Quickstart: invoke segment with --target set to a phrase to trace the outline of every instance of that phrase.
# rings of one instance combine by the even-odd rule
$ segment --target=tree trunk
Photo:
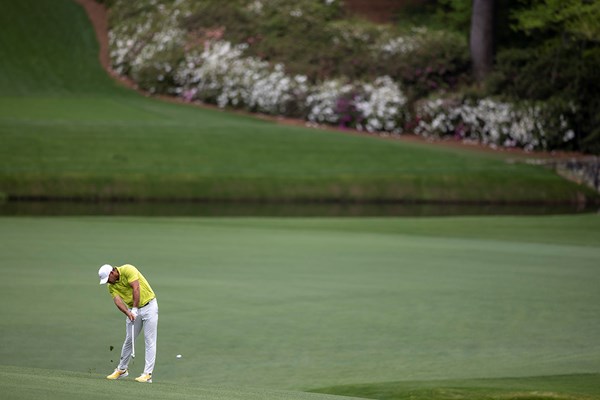
[[[493,66],[494,52],[494,6],[495,0],[473,0],[472,9],[470,39],[470,46],[471,58],[474,74],[477,81],[482,81],[491,71]]]

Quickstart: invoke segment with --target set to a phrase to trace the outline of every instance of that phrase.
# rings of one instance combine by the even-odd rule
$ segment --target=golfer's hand
[[[129,320],[133,322],[137,317],[138,313],[138,309],[136,308],[132,308],[127,315],[129,319]]]

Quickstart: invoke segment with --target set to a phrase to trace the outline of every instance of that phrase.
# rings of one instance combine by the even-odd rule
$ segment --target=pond
[[[542,215],[592,213],[599,212],[597,205],[516,204],[473,204],[441,203],[324,203],[266,203],[228,202],[91,202],[69,201],[8,201],[0,203],[0,216],[7,216],[135,216],[174,216],[231,217],[243,216],[248,217],[373,217],[398,216],[448,216],[471,215]]]

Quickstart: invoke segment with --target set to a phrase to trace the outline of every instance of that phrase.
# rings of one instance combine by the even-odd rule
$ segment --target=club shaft
[[[133,321],[132,322],[131,331],[131,335],[132,353],[132,358],[135,358],[135,327]]]

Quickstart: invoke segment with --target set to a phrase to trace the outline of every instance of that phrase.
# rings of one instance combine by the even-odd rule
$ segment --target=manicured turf
[[[515,378],[456,380],[439,381],[399,382],[343,386],[322,389],[318,392],[342,395],[350,395],[362,398],[385,400],[511,400],[553,400],[600,399],[600,374],[582,374],[575,375],[523,378]]]
[[[82,217],[0,217],[0,397],[11,399],[51,399],[107,398],[326,399],[325,395],[297,392],[312,391],[380,398],[536,398],[598,399],[600,290],[600,216],[330,219]],[[23,0],[3,3],[0,24],[0,196],[83,197],[275,199],[559,201],[592,194],[540,167],[504,163],[502,157],[352,135],[286,127],[248,117],[159,102],[117,87],[98,66],[95,36],[82,9],[70,0]],[[141,386],[129,380],[111,383],[103,378],[115,367],[124,333],[124,317],[116,310],[106,290],[97,284],[97,268],[104,262],[137,264],[157,291],[160,308],[158,357],[154,385]],[[130,366],[133,377],[143,370],[142,356]]]
[[[385,400],[483,400],[591,400],[600,398],[599,375],[595,374],[526,378],[466,380],[456,381],[399,382],[386,384],[358,385],[321,389],[321,392],[345,397],[336,397],[323,394],[262,389],[204,385],[189,383],[157,382],[150,385],[140,385],[131,380],[114,382],[108,382],[96,373],[88,372],[73,372],[32,368],[10,367],[0,366],[0,389],[5,399],[15,400],[39,398],[67,400],[80,399],[83,393],[86,399],[133,398],[142,397],[149,400],[175,399],[258,400],[339,400],[357,397]]]
[[[140,267],[158,294],[160,309],[159,353],[155,375],[156,382],[295,390],[387,382],[421,381],[422,388],[432,387],[431,380],[448,379],[463,381],[463,387],[478,387],[471,379],[597,373],[600,369],[600,348],[598,344],[600,301],[600,218],[596,215],[577,216],[332,219],[172,218],[25,218],[0,218],[0,302],[4,305],[0,325],[3,343],[0,349],[1,365],[73,371],[99,378],[113,369],[122,342],[124,319],[111,302],[105,287],[98,286],[96,270],[103,263],[132,263]],[[532,389],[559,391],[560,387],[542,388],[551,378],[529,382]],[[134,375],[143,369],[140,357],[131,368]],[[513,390],[509,381],[498,381],[500,389]],[[387,391],[408,386],[386,383]],[[572,392],[568,378],[562,391]]]
[[[162,382],[142,385],[132,381],[125,381],[109,382],[96,374],[82,372],[78,373],[53,370],[7,367],[0,366],[0,387],[3,399],[15,400],[46,399],[66,400],[93,399],[118,399],[141,398],[147,400],[180,399],[235,400],[333,400],[342,398],[331,396],[307,393],[246,388],[242,389],[233,387],[201,385]]]
[[[498,156],[346,134],[283,126],[251,118],[222,112],[166,103],[137,95],[115,85],[98,66],[95,38],[83,9],[70,0],[24,0],[4,3],[0,19],[3,33],[0,40],[0,196],[23,197],[138,198],[216,199],[389,201],[410,200],[511,202],[520,201],[568,201],[597,196],[590,190],[564,181],[550,170],[522,164],[507,164]]]

